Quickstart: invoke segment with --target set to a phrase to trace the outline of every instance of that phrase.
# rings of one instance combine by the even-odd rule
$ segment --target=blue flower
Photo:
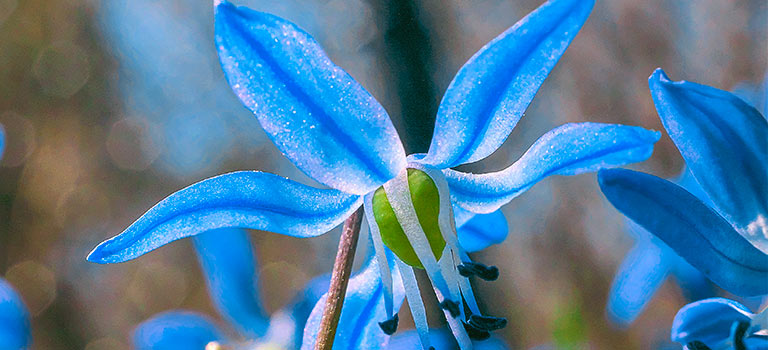
[[[600,170],[598,177],[602,191],[617,209],[664,242],[676,253],[718,285],[739,296],[752,296],[768,294],[768,225],[768,175],[768,122],[758,111],[729,92],[685,81],[673,82],[659,68],[650,78],[651,90],[657,110],[667,131],[684,158],[690,172],[703,191],[698,197],[679,186],[652,175],[621,169]],[[706,301],[696,302],[681,310],[677,319],[691,319],[698,316],[697,324],[707,324],[716,319],[691,310],[700,310],[701,305],[734,304],[717,298],[718,302]],[[686,342],[697,340],[711,346],[712,338],[698,339],[685,338]],[[720,335],[730,332],[731,323],[725,326],[718,331]],[[661,262],[648,265],[657,269]],[[677,339],[679,332],[675,331],[672,338]]]
[[[710,298],[689,304],[682,308],[675,317],[672,328],[672,340],[687,345],[688,349],[695,350],[694,346],[688,344],[699,342],[711,349],[768,349],[768,310],[758,314],[753,314],[744,306],[734,301],[721,298]]]
[[[715,291],[706,277],[678,255],[662,241],[629,219],[626,223],[627,230],[638,242],[626,257],[616,274],[609,297],[607,308],[608,314],[613,321],[621,325],[628,325],[639,315],[669,274],[672,274],[689,300],[694,301],[714,296]],[[765,118],[768,77],[757,87],[744,82],[734,88],[734,93],[759,109]],[[710,199],[687,168],[674,182],[690,192],[709,206],[713,206]]]
[[[334,228],[363,204],[373,241],[377,271],[365,272],[361,288],[348,291],[334,348],[358,348],[363,344],[375,344],[381,349],[397,326],[397,310],[402,302],[401,282],[409,302],[423,348],[430,348],[426,315],[412,269],[425,268],[453,333],[462,349],[471,348],[471,340],[490,337],[490,331],[504,326],[506,320],[481,315],[467,276],[493,280],[499,275],[497,268],[471,262],[464,247],[480,249],[503,240],[507,232],[497,209],[548,175],[573,175],[644,160],[649,157],[660,134],[637,127],[594,123],[566,124],[545,134],[516,162],[502,171],[477,175],[456,171],[449,168],[486,158],[504,142],[547,77],[588,16],[594,2],[579,0],[550,0],[482,48],[459,71],[448,88],[438,110],[434,136],[428,153],[406,156],[401,141],[383,107],[347,73],[333,63],[310,35],[285,19],[215,0],[216,44],[228,83],[282,153],[311,178],[332,189],[320,189],[262,172],[240,171],[207,179],[179,191],[157,204],[119,235],[98,245],[87,259],[100,263],[115,263],[133,259],[174,240],[225,227],[253,228],[298,237],[314,237]],[[320,300],[307,321],[302,348],[312,348],[324,303]]]
[[[219,229],[197,235],[193,239],[211,298],[215,307],[227,322],[237,330],[238,337],[229,337],[205,316],[192,311],[178,310],[163,312],[140,324],[134,331],[133,344],[135,349],[201,349],[218,344],[229,348],[248,345],[272,346],[283,349],[299,349],[304,325],[314,305],[328,288],[330,276],[320,276],[309,282],[307,286],[290,304],[268,317],[265,312],[261,302],[255,256],[246,229]],[[353,280],[350,288],[356,288]]]

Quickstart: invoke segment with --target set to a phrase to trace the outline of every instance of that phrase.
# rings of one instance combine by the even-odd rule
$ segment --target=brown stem
[[[331,350],[336,332],[341,313],[345,295],[351,272],[360,231],[363,213],[363,208],[360,207],[345,221],[334,265],[329,289],[325,307],[321,321],[320,327],[314,350]]]

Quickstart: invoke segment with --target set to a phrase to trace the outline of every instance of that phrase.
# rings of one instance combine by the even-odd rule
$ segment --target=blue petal
[[[489,214],[475,214],[466,211],[460,208],[454,208],[454,211],[463,211],[473,216],[460,225],[457,220],[457,233],[460,246],[467,252],[475,252],[486,248],[491,245],[503,242],[506,238],[509,231],[507,219],[502,212],[498,210]]]
[[[482,159],[494,152],[504,141],[520,119],[541,85],[586,20],[594,4],[594,0],[550,0],[483,47],[461,68],[449,86],[438,109],[434,134],[425,163],[440,168],[447,168]]]
[[[315,278],[308,283],[303,292],[296,297],[293,302],[288,305],[286,309],[290,310],[290,314],[295,323],[295,327],[292,336],[293,337],[291,349],[298,349],[301,344],[305,327],[313,309],[318,302],[329,289],[331,274],[326,274]],[[274,327],[270,324],[270,328]]]
[[[215,11],[216,42],[222,66],[229,83],[238,97],[257,117],[263,128],[280,150],[299,168],[318,182],[349,193],[366,194],[397,175],[406,166],[405,153],[397,133],[383,107],[348,74],[332,62],[314,39],[294,24],[278,17],[241,7],[237,7],[226,1],[217,0]]]
[[[687,305],[678,312],[674,319],[671,334],[672,340],[684,344],[697,340],[702,342],[713,348],[718,344],[728,341],[733,323],[738,322],[751,322],[751,313],[744,306],[734,301],[722,298],[712,298],[695,302]]]
[[[616,274],[609,296],[607,308],[608,314],[612,321],[622,326],[626,326],[632,323],[643,310],[656,292],[664,282],[670,271],[662,249],[649,241],[640,241],[628,254]]]
[[[742,296],[768,294],[768,256],[756,248],[731,227],[729,223],[698,199],[680,187],[670,182],[651,175],[624,169],[600,170],[598,177],[601,189],[610,202],[625,215],[658,237],[683,258],[706,275],[714,282],[732,293]]]
[[[315,278],[310,281],[301,292],[296,295],[293,300],[271,315],[269,323],[269,327],[265,335],[259,338],[259,343],[267,348],[284,349],[299,349],[302,341],[303,333],[305,324],[318,300],[328,291],[330,279],[330,274],[326,274]]]
[[[377,259],[369,259],[361,271],[350,279],[343,306],[333,346],[333,350],[379,349],[385,348],[389,340],[389,336],[382,331],[378,323],[387,320],[384,298],[384,287],[381,281]],[[305,326],[303,340],[301,349],[306,350],[313,349],[325,305],[326,294],[316,304]],[[398,311],[404,299],[404,289],[397,269],[390,268],[392,273],[394,290],[393,301],[394,309]],[[388,253],[388,260],[392,262],[393,256]]]
[[[217,229],[197,235],[193,239],[211,298],[218,311],[245,336],[252,338],[258,338],[264,335],[269,323],[261,301],[254,253],[247,231],[242,229]]]
[[[746,348],[750,350],[764,350],[768,349],[768,336],[762,335],[754,336],[745,338],[744,341]]]
[[[0,159],[2,159],[2,156],[4,152],[6,144],[5,139],[6,137],[4,128],[0,124]]]
[[[422,350],[416,330],[408,330],[406,331],[398,332],[393,335],[386,350]],[[429,334],[431,344],[434,349],[446,350],[449,349],[458,349],[458,345],[453,335],[449,329],[443,328],[438,329],[430,329]],[[473,341],[473,348],[476,350],[506,350],[510,348],[498,337],[492,336],[491,338],[483,341]]]
[[[238,227],[264,230],[296,237],[312,237],[325,233],[342,222],[361,205],[361,197],[347,194],[334,190],[323,190],[303,185],[272,174],[250,171],[242,171],[217,176],[194,184],[171,195],[153,207],[119,235],[102,243],[94,249],[88,257],[89,261],[100,263],[115,263],[133,259],[170,242],[217,228]]]
[[[23,349],[27,349],[31,342],[30,329],[30,316],[21,298],[18,294],[8,282],[0,277],[0,348],[10,350]]]
[[[214,341],[219,341],[223,339],[219,330],[204,316],[194,312],[186,311],[169,311],[157,315],[150,319],[143,322],[135,329],[132,337],[134,349],[139,350],[167,350],[190,349],[205,349],[207,344]]]
[[[707,277],[689,263],[668,248],[665,243],[665,249],[669,249],[669,258],[672,272],[678,284],[681,288],[684,296],[690,301],[695,301],[716,296],[717,294],[714,287]]]
[[[660,137],[660,133],[637,127],[611,124],[593,123],[575,123],[563,125],[550,131],[536,141],[520,159],[511,166],[499,172],[478,175],[458,172],[450,169],[444,170],[449,184],[453,200],[465,209],[477,213],[490,213],[525,191],[544,178],[550,175],[572,175],[595,171],[601,168],[619,166],[648,159],[653,150],[653,145]]]
[[[657,110],[666,129],[685,160],[693,175],[708,195],[719,212],[739,229],[745,229],[761,215],[764,221],[768,215],[768,123],[755,108],[728,92],[686,81],[673,82],[658,68],[648,80]],[[763,222],[762,227],[757,227],[747,237],[768,252],[768,223]]]

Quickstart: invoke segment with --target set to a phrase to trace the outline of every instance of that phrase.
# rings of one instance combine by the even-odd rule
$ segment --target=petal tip
[[[87,256],[86,260],[93,263],[102,264],[118,263],[123,262],[131,259],[126,259],[115,254],[115,252],[111,251],[111,239],[98,244]]]
[[[100,244],[97,246],[87,255],[86,260],[90,262],[101,264],[106,264],[107,262],[103,253],[103,244]]]
[[[668,75],[666,73],[663,69],[659,67],[660,68],[656,68],[649,78],[649,82],[653,84],[654,82],[668,83],[672,82]]]
[[[622,173],[629,171],[629,170],[621,168],[605,168],[598,170],[597,176],[599,185],[601,189],[605,190],[605,188],[614,184],[615,180],[619,178]]]

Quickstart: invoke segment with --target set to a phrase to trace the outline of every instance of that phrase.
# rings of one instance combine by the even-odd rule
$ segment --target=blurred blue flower
[[[735,349],[739,350],[752,349],[768,349],[768,308],[759,314],[753,314],[744,306],[734,301],[721,298],[710,298],[689,304],[682,308],[675,317],[672,328],[672,340],[687,345],[688,349],[692,350],[696,348],[688,344],[698,341],[713,350]]]
[[[482,48],[460,70],[448,88],[438,110],[434,136],[428,153],[406,156],[397,133],[383,107],[347,73],[333,63],[310,35],[285,19],[215,0],[216,44],[226,79],[238,97],[256,116],[264,130],[284,155],[311,178],[333,189],[317,189],[268,173],[249,171],[229,173],[201,181],[175,193],[157,204],[119,235],[96,246],[87,259],[100,263],[115,263],[133,259],[174,240],[225,227],[248,227],[298,237],[313,237],[329,231],[363,205],[374,244],[376,270],[359,273],[360,287],[348,290],[333,348],[383,348],[397,326],[397,313],[404,296],[399,291],[402,282],[424,350],[430,347],[426,314],[412,268],[425,268],[460,348],[471,348],[471,339],[488,339],[491,331],[503,327],[507,320],[481,315],[467,276],[476,276],[490,281],[498,277],[498,269],[471,262],[464,247],[480,249],[504,239],[507,230],[498,209],[548,175],[573,175],[648,159],[660,133],[636,127],[594,123],[566,124],[545,134],[515,163],[502,171],[479,175],[455,171],[449,168],[486,158],[503,143],[554,66],[589,15],[594,2],[578,0],[550,0]],[[310,315],[304,330],[302,348],[312,349],[325,302],[321,298]],[[434,212],[424,220],[423,207]]]
[[[30,320],[30,316],[28,311],[21,298],[18,294],[8,282],[0,277],[0,348],[4,349],[13,350],[27,349],[31,343]]]
[[[31,343],[30,318],[29,313],[20,296],[6,280],[0,278],[0,349],[16,350],[27,349]],[[5,146],[5,133],[4,129],[0,124],[0,157],[1,159]]]
[[[159,350],[166,349],[207,349],[217,344],[231,348],[260,345],[284,349],[298,349],[305,323],[314,305],[328,288],[330,276],[321,276],[310,281],[304,290],[289,304],[269,317],[265,314],[260,296],[256,261],[248,233],[241,229],[218,229],[194,236],[194,243],[213,304],[226,321],[236,329],[238,337],[228,337],[208,318],[195,312],[183,310],[175,310],[162,313],[140,324],[134,332],[133,339],[134,348]],[[354,280],[350,285],[355,288]]]
[[[739,296],[751,296],[768,294],[768,225],[768,176],[768,123],[758,111],[729,92],[685,81],[672,83],[660,68],[650,78],[651,90],[657,110],[668,133],[682,154],[691,173],[703,192],[697,196],[670,182],[651,175],[622,169],[601,170],[598,174],[601,189],[612,204],[628,217],[661,240],[689,263],[718,285]],[[647,250],[642,260],[651,261],[645,269],[663,269],[665,264],[661,259],[663,251],[655,245],[657,252],[654,257]],[[699,314],[688,310],[699,310],[702,305],[715,305],[710,301],[701,301],[690,309],[684,308],[678,316],[687,319]],[[646,288],[638,293],[652,293],[653,287],[648,281],[660,274],[651,272],[638,286]],[[709,346],[708,339],[696,339],[686,338],[686,342],[698,340]],[[700,324],[707,324],[714,319],[703,318],[696,321]],[[687,186],[695,191],[698,186]]]
[[[396,334],[392,337],[387,348],[389,350],[417,350],[421,349],[419,342],[419,333],[415,330],[407,330]],[[458,349],[459,347],[450,330],[443,328],[438,329],[429,329],[429,336],[432,346],[436,349],[445,350]],[[474,350],[507,350],[509,348],[505,342],[497,337],[494,336],[489,339],[484,341],[473,341]]]
[[[674,276],[689,301],[694,301],[714,296],[715,291],[707,278],[678,255],[661,240],[630,220],[626,220],[627,231],[636,239],[636,245],[627,256],[617,272],[611,290],[607,307],[608,314],[615,323],[625,326],[631,323],[640,314],[670,273]],[[768,92],[768,78],[756,86],[745,82],[738,84],[732,92],[754,106],[765,116]],[[688,169],[673,181],[711,207],[711,201]]]

